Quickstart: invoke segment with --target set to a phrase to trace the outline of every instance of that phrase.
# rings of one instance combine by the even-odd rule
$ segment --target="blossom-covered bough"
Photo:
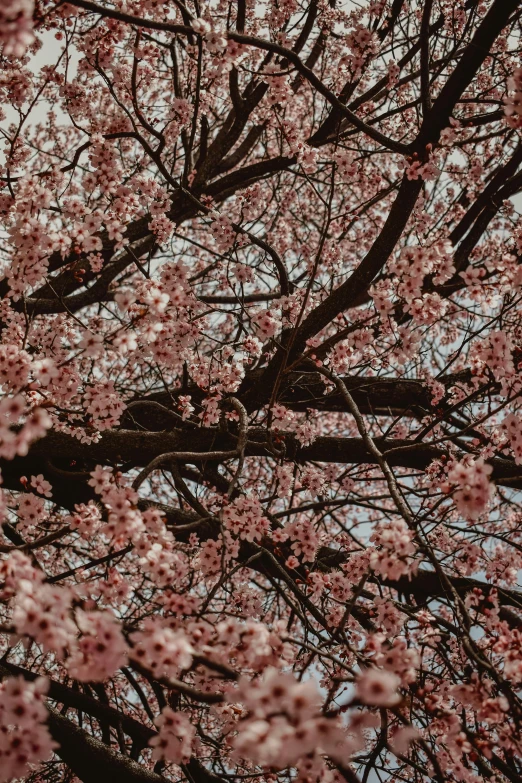
[[[143,0],[3,0],[0,9],[0,80],[2,152],[0,167],[0,466],[1,470],[0,603],[0,781],[116,783],[240,783],[363,783],[408,781],[518,783],[522,774],[522,595],[517,582],[522,566],[522,222],[522,68],[520,40],[522,5],[518,0]]]

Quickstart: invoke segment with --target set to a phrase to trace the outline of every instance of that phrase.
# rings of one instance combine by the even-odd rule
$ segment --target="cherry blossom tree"
[[[516,586],[522,567],[522,118],[521,1],[509,0],[5,0],[0,5],[1,190],[0,419],[1,516],[0,559],[0,782],[235,783],[519,782],[522,774],[522,593]]]

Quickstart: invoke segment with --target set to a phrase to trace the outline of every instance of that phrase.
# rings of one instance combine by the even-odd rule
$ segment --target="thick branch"
[[[49,708],[48,724],[53,737],[60,745],[56,752],[59,757],[64,761],[83,783],[143,783],[165,783],[165,778],[148,770],[131,759],[113,750],[61,715],[54,708]]]
[[[17,477],[28,474],[28,470],[45,471],[45,460],[59,460],[89,466],[97,464],[125,465],[126,469],[146,466],[155,458],[168,452],[184,451],[189,438],[191,455],[201,454],[203,458],[211,452],[232,452],[237,450],[237,436],[214,429],[201,429],[192,431],[148,432],[124,430],[104,432],[97,443],[85,444],[66,434],[52,431],[44,438],[33,444],[27,457],[1,462],[1,466],[5,487],[19,489],[20,485],[15,486]],[[310,446],[302,446],[293,433],[283,432],[277,435],[279,449],[284,449],[286,459],[303,463],[310,461],[345,464],[375,464],[375,457],[368,452],[362,438],[348,437],[319,437]],[[433,460],[449,456],[448,450],[442,446],[408,440],[374,438],[375,442],[390,465],[423,471]],[[493,468],[493,479],[500,484],[517,488],[522,485],[522,468],[510,460],[496,458],[489,460]],[[276,457],[266,430],[252,428],[245,451],[246,456]]]

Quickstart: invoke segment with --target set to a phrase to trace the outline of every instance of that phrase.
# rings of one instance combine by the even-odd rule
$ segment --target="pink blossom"
[[[81,635],[72,655],[67,662],[67,667],[72,677],[81,681],[103,681],[112,676],[120,667],[126,663],[127,655],[127,647],[119,625],[109,611],[87,612],[77,608],[75,616]]]
[[[133,647],[130,656],[159,676],[169,676],[178,677],[180,670],[189,668],[192,662],[193,649],[187,636],[182,630],[174,631],[167,627],[162,627],[160,623],[152,619],[145,623],[145,630],[136,632],[132,636]]]
[[[405,755],[408,751],[410,745],[420,734],[416,728],[412,726],[405,726],[405,727],[398,729],[390,740],[390,744],[394,753],[401,755]]]
[[[0,13],[0,40],[3,44],[3,49],[4,55],[9,56],[20,57],[24,54],[26,49],[34,41],[33,28],[33,18],[34,4],[33,0],[4,0]]]
[[[43,473],[36,476],[31,476],[31,486],[41,495],[47,498],[53,497],[51,491],[52,487],[51,483],[44,479]]]
[[[455,464],[448,473],[448,478],[451,483],[457,485],[457,490],[453,496],[457,508],[464,517],[472,521],[476,519],[485,511],[492,492],[492,486],[489,480],[489,476],[492,472],[492,467],[485,463],[483,459],[478,459],[473,461]]]
[[[29,773],[31,765],[40,763],[49,759],[53,750],[59,746],[52,739],[46,724],[47,712],[45,705],[45,695],[48,689],[48,681],[44,678],[38,678],[33,682],[27,682],[20,677],[11,677],[0,684],[0,721],[2,728],[0,735],[0,755],[1,763],[0,780],[7,782],[15,778],[21,778]]]
[[[401,700],[401,696],[397,691],[400,681],[399,677],[391,672],[374,668],[368,668],[363,671],[357,680],[356,695],[359,700],[364,704],[381,707],[390,707],[396,705]]]
[[[150,746],[154,748],[153,758],[163,758],[178,765],[189,761],[196,731],[184,713],[174,711],[169,707],[165,707],[159,717],[154,721],[159,730],[158,735],[150,740]]]

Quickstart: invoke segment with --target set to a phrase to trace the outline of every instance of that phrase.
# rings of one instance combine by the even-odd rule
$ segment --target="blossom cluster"
[[[45,678],[38,678],[33,682],[27,682],[21,677],[10,677],[0,684],[0,782],[5,783],[29,774],[32,766],[49,759],[57,744],[51,738],[47,724],[47,714],[45,699],[49,683]]]
[[[478,340],[471,346],[470,355],[471,367],[478,378],[489,378],[494,377],[501,385],[501,391],[505,394],[510,384],[515,378],[515,370],[512,341],[508,333],[502,330],[492,330],[484,339]]]
[[[522,68],[519,68],[514,71],[512,76],[508,80],[508,85],[509,94],[504,100],[504,111],[508,125],[513,128],[518,128],[522,127]]]
[[[500,426],[502,431],[505,432],[514,455],[516,465],[522,464],[522,429],[520,417],[513,413],[512,413],[505,417]]]
[[[152,618],[144,622],[142,630],[132,634],[132,657],[141,664],[145,666],[157,677],[177,677],[182,669],[188,669],[192,662],[192,657],[194,650],[185,632],[181,629],[174,631],[167,626],[163,625],[159,619]]]
[[[34,0],[4,0],[0,8],[0,41],[3,45],[3,52],[6,56],[11,55],[15,57],[20,57],[25,53],[26,49],[34,40],[33,27]]]
[[[417,246],[406,247],[389,266],[391,274],[395,275],[397,295],[405,300],[407,308],[417,323],[428,323],[439,317],[445,306],[438,294],[424,292],[423,287],[425,279],[428,275],[433,276],[433,282],[438,285],[449,279],[454,272],[452,249],[449,243],[442,242],[428,247]]]
[[[489,478],[492,472],[492,467],[480,458],[456,463],[448,470],[448,481],[456,486],[456,490],[453,495],[454,502],[460,514],[465,518],[471,521],[475,520],[483,514],[487,507],[493,488]]]
[[[228,694],[231,702],[240,702],[247,711],[247,716],[237,725],[237,733],[233,740],[233,746],[236,754],[264,767],[279,769],[294,765],[301,757],[309,754],[324,753],[338,759],[352,750],[345,731],[338,720],[321,716],[320,699],[316,684],[312,681],[299,682],[291,675],[268,669],[261,680],[254,681],[244,678],[239,681],[237,689]]]
[[[299,417],[295,412],[280,403],[276,403],[272,408],[273,423],[273,427],[276,432],[286,431],[295,433],[296,438],[302,446],[307,446],[312,444],[319,434],[319,423],[316,419]]]
[[[243,539],[251,542],[258,541],[269,532],[270,526],[269,520],[263,514],[263,510],[258,498],[254,496],[240,496],[230,504],[224,507],[223,512],[223,521],[227,530]]]
[[[403,519],[398,518],[392,521],[378,523],[371,535],[370,540],[375,548],[371,550],[369,564],[374,571],[385,578],[395,580],[407,575],[415,573],[418,566],[418,560],[415,559],[416,547],[413,542],[414,536]]]
[[[40,645],[44,651],[52,654],[66,665],[72,676],[81,681],[104,681],[127,661],[127,647],[120,625],[111,611],[87,611],[76,605],[79,597],[73,588],[44,583],[44,574],[32,565],[30,559],[19,551],[11,553],[1,564],[0,575],[4,577],[1,598],[11,600],[13,629],[18,636],[30,638]]]
[[[5,395],[0,401],[0,456],[5,459],[11,460],[16,456],[24,456],[28,453],[31,443],[43,437],[52,424],[51,419],[45,410],[39,407],[31,408],[22,394],[11,396]]]
[[[153,753],[153,758],[160,758],[176,764],[186,763],[190,760],[193,743],[196,731],[185,713],[173,711],[170,707],[165,707],[158,718],[156,718],[155,723],[159,730],[159,734],[151,739],[149,745],[154,748]]]

